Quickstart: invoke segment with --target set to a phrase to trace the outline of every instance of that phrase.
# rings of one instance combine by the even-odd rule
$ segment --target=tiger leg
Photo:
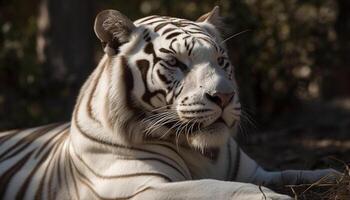
[[[286,170],[275,172],[270,172],[262,169],[257,172],[255,181],[258,185],[260,183],[264,185],[290,185],[307,184],[314,183],[322,179],[328,181],[335,182],[340,175],[340,173],[333,169],[308,170]]]
[[[333,169],[307,170],[295,170],[273,171],[267,171],[265,170],[239,148],[234,140],[231,140],[231,155],[237,155],[235,159],[239,164],[239,168],[235,170],[237,170],[237,176],[229,180],[235,181],[251,183],[259,185],[270,186],[292,185],[297,184],[302,184],[313,183],[323,178],[327,178],[327,180],[335,181],[339,177],[340,173]]]
[[[193,200],[197,199],[204,200],[220,199],[224,200],[228,199],[237,200],[259,200],[263,199],[272,200],[292,200],[292,198],[288,196],[276,193],[269,189],[264,187],[260,187],[256,185],[245,183],[233,182],[221,181],[210,179],[204,179],[200,180],[190,181],[185,181],[169,183],[161,183],[156,185],[152,185],[144,190],[134,197],[136,199],[152,199],[156,200],[171,199],[181,199],[185,200],[189,199]]]

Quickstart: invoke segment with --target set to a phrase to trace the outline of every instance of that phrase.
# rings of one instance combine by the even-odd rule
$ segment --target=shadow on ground
[[[237,139],[245,151],[267,169],[273,170],[290,169],[311,169],[332,167],[342,172],[345,167],[344,163],[350,163],[350,99],[343,99],[327,103],[319,103],[305,104],[297,111],[285,114],[272,123],[271,127],[263,131],[258,130],[254,133],[240,134]],[[349,186],[344,190],[350,191]],[[331,198],[334,199],[344,199],[342,198]],[[297,198],[301,200],[306,198]]]

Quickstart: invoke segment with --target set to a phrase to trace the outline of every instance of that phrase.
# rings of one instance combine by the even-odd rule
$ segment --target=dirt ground
[[[258,161],[261,165],[270,170],[293,169],[312,169],[332,167],[342,172],[345,167],[344,163],[350,163],[350,100],[341,100],[326,104],[318,103],[303,106],[297,111],[283,115],[273,122],[269,130],[259,131],[259,125],[254,126],[246,127],[244,133],[239,134],[238,140],[243,149],[253,158]],[[350,190],[349,185],[346,190]],[[297,198],[301,200],[307,198]],[[344,199],[342,198],[332,198],[335,199]]]

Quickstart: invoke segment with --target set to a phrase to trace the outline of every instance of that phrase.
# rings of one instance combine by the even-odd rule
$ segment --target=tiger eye
[[[224,63],[224,58],[223,57],[219,57],[218,56],[217,61],[219,65],[223,65]]]
[[[177,59],[174,57],[172,57],[168,60],[167,61],[168,64],[173,66],[177,64]]]

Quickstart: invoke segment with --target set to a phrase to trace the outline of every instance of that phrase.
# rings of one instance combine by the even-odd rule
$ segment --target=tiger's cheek
[[[164,90],[160,89],[158,80],[154,73],[155,67],[152,62],[154,62],[152,58],[146,56],[134,55],[129,58],[132,67],[132,71],[134,78],[134,88],[132,92],[134,99],[136,104],[140,105],[141,108],[151,111],[158,107],[163,106],[165,101],[165,94]],[[142,60],[138,58],[143,57]]]
[[[131,69],[134,79],[134,87],[132,91],[130,92],[132,93],[133,101],[141,107],[147,110],[151,110],[152,106],[147,103],[143,100],[148,88],[147,87],[146,83],[148,70],[149,68],[149,61],[145,59],[135,60],[131,60],[130,58],[131,67],[132,65]]]
[[[156,64],[152,73],[154,78],[154,80],[153,84],[155,85],[157,91],[158,90],[163,91],[163,92],[165,99],[165,105],[171,105],[179,94],[180,94],[183,86],[183,74],[177,69],[168,67],[161,63],[157,64],[157,66]]]

